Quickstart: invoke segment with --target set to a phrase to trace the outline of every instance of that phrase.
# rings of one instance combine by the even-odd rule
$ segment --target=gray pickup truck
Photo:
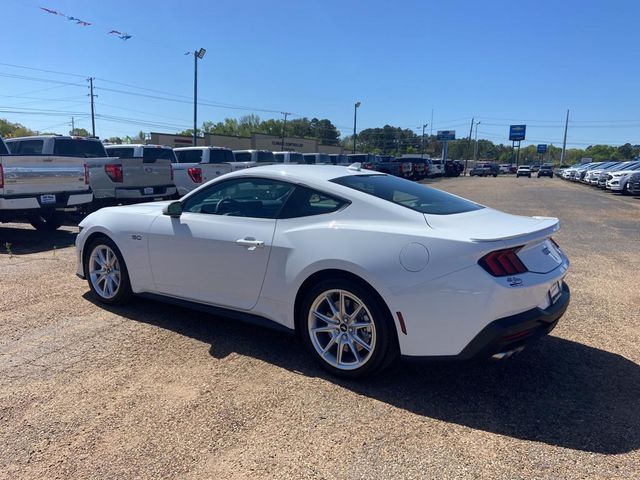
[[[75,212],[89,204],[93,198],[89,183],[88,162],[94,158],[107,156],[100,140],[77,137],[49,136],[35,136],[9,139],[4,143],[0,138],[0,222],[9,222],[19,220],[28,220],[37,230],[52,231],[61,226],[67,214]]]
[[[94,195],[96,207],[174,198],[177,190],[173,178],[172,163],[176,163],[176,158],[172,148],[167,146],[136,144],[108,145],[104,148],[109,158],[89,161],[90,180]]]

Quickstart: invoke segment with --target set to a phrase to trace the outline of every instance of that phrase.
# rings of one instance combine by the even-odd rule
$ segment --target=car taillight
[[[192,167],[187,170],[188,174],[194,183],[202,183],[202,172],[201,168],[196,167]]]
[[[84,163],[83,165],[84,179],[84,183],[85,185],[89,185],[89,168],[87,163]]]
[[[4,176],[3,169],[2,165],[0,165],[0,188],[4,188]]]
[[[106,173],[114,183],[123,183],[123,177],[122,166],[117,164],[106,164],[104,168]]]
[[[517,252],[523,247],[522,246],[517,247],[493,251],[481,258],[477,263],[492,276],[499,277],[524,273],[528,271],[527,269],[517,256]]]
[[[366,163],[364,164],[363,164],[362,168],[367,169],[373,169],[373,164],[371,163]]]

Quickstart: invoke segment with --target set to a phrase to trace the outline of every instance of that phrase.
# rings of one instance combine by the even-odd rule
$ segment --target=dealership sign
[[[512,125],[510,126],[509,135],[509,140],[512,141],[521,141],[525,139],[526,127],[526,125]]]
[[[448,141],[455,140],[455,131],[447,130],[443,130],[445,131],[438,131],[437,134],[437,140],[442,141]]]

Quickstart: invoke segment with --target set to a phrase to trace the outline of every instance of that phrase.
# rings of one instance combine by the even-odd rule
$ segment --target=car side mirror
[[[169,216],[173,218],[178,218],[181,216],[182,212],[182,205],[180,201],[175,201],[170,203],[163,208],[163,214]]]

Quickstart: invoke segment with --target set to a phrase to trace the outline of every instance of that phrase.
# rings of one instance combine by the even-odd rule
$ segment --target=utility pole
[[[286,132],[286,128],[287,118],[289,114],[290,116],[290,112],[281,112],[284,116],[284,120],[282,134],[281,151],[284,151],[285,139]]]
[[[423,124],[422,129],[422,137],[421,154],[421,158],[424,158],[425,144],[425,128],[429,125],[427,124]]]
[[[467,168],[468,162],[468,157],[469,157],[471,153],[470,151],[472,134],[473,132],[473,128],[475,119],[476,118],[472,117],[469,136],[468,139],[467,153],[465,156],[465,162],[464,175],[466,175]]]
[[[434,110],[432,107],[431,112],[430,130],[430,136],[432,136],[433,132],[433,120]]]
[[[353,144],[352,153],[355,154],[356,150],[356,143],[357,135],[356,131],[357,119],[357,110],[360,106],[362,102],[358,101],[354,104],[354,121],[353,140]]]
[[[95,78],[91,77],[87,80],[89,81],[90,95],[89,93],[90,99],[91,114],[92,128],[92,137],[96,138],[95,127],[95,123],[94,102],[94,97],[98,96],[93,94],[93,81],[94,79]]]
[[[563,143],[560,161],[561,166],[564,163],[566,148],[567,133],[568,127],[569,114],[569,110],[568,108],[566,115]]]
[[[74,117],[72,115],[71,120],[71,131],[72,133],[75,129]]]
[[[478,125],[482,122],[478,121],[475,125],[475,139],[474,158],[474,162],[478,161],[477,160],[478,152],[478,141],[477,137],[478,133]]]

